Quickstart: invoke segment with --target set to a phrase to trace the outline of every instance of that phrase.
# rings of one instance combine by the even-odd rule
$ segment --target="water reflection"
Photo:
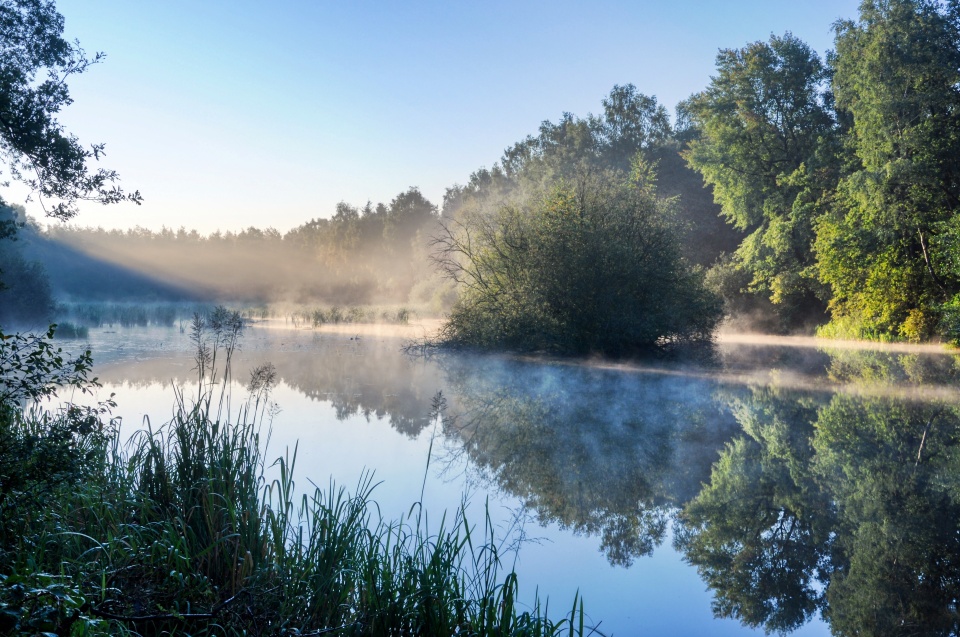
[[[357,415],[385,420],[408,437],[418,436],[428,424],[433,396],[442,391],[447,403],[443,426],[450,465],[468,466],[490,485],[520,500],[541,523],[593,538],[611,565],[630,566],[662,544],[672,531],[675,546],[714,592],[714,613],[772,631],[790,631],[820,613],[838,635],[957,634],[960,628],[960,403],[957,399],[960,359],[953,355],[888,351],[738,345],[721,349],[717,365],[604,366],[536,362],[491,356],[445,356],[427,360],[404,357],[397,341],[294,334],[260,335],[249,340],[237,361],[244,368],[269,360],[276,366],[283,383],[314,400],[331,403],[339,419]],[[101,373],[105,382],[147,383],[190,378],[188,358],[154,356],[148,361],[118,360]]]
[[[442,362],[452,400],[444,423],[447,434],[460,440],[458,447],[502,489],[520,499],[543,524],[555,523],[578,534],[599,536],[601,548],[611,563],[628,567],[636,558],[650,553],[665,537],[670,511],[696,493],[697,486],[707,478],[717,450],[732,433],[735,422],[718,410],[708,381],[685,377],[638,375],[586,367],[513,361],[489,357],[464,358],[450,357]]]
[[[725,398],[743,431],[724,450],[703,490],[685,505],[679,519],[678,545],[715,593],[714,612],[769,630],[791,630],[821,610],[835,635],[957,635],[960,586],[960,509],[958,500],[960,416],[956,401],[911,399],[890,395],[865,396],[840,393],[825,397],[758,387],[744,396]],[[846,352],[832,355],[827,372],[835,378],[881,387],[891,383],[955,383],[957,359],[946,355],[937,358]]]
[[[662,375],[481,358],[449,358],[443,366],[455,417],[446,420],[446,432],[462,441],[458,447],[502,489],[520,498],[542,521],[597,538],[610,563],[627,566],[663,541],[668,524],[675,524],[676,544],[715,594],[714,612],[769,631],[793,631],[820,612],[837,635],[958,634],[960,583],[960,412],[956,399],[958,357],[830,349],[803,354],[805,367],[791,365],[794,382],[778,384],[785,372],[773,373],[768,383],[732,383],[731,365],[717,373],[665,369]]]

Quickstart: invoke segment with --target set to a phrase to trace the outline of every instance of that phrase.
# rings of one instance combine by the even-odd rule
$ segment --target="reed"
[[[55,313],[62,324],[65,318],[88,327],[116,327],[175,326],[178,321],[186,319],[196,312],[209,313],[212,309],[191,303],[149,303],[126,302],[119,303],[103,302],[65,302],[57,305]]]

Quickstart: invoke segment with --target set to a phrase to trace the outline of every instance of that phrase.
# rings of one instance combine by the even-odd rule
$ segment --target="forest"
[[[950,2],[865,2],[859,18],[835,24],[835,49],[822,56],[789,33],[719,52],[710,85],[676,106],[674,117],[655,99],[629,84],[615,86],[603,100],[600,114],[580,117],[567,113],[507,148],[500,160],[447,189],[442,202],[429,202],[414,186],[388,203],[340,204],[330,218],[315,218],[283,234],[269,227],[202,235],[187,229],[109,231],[75,226],[21,227],[19,247],[6,241],[4,271],[46,270],[51,287],[33,286],[37,294],[69,299],[188,299],[352,303],[412,303],[434,314],[450,314],[450,342],[516,347],[531,331],[545,335],[534,347],[549,350],[608,352],[666,337],[710,333],[723,317],[748,329],[879,340],[956,341],[960,335],[960,217],[960,9]],[[574,335],[566,346],[559,342],[600,321],[634,334],[629,343],[607,344]],[[5,321],[17,318],[16,299],[47,312],[52,304],[8,290]],[[652,326],[632,325],[640,306],[652,310],[649,298],[667,298]],[[704,322],[692,327],[678,309],[693,299]],[[636,240],[654,233],[659,239],[639,255]],[[550,287],[581,272],[571,289]],[[565,201],[566,213],[545,214]]]

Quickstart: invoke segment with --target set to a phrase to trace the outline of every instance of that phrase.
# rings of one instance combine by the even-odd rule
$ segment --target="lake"
[[[248,326],[233,361],[233,402],[242,402],[249,370],[267,361],[275,365],[279,381],[271,395],[269,457],[295,454],[298,489],[335,482],[354,490],[367,471],[379,483],[373,494],[385,518],[398,518],[420,501],[433,526],[462,503],[477,526],[488,514],[498,529],[508,564],[518,572],[522,599],[549,598],[551,614],[563,615],[579,593],[597,630],[614,635],[763,635],[763,627],[807,636],[865,630],[868,635],[901,631],[948,635],[958,627],[956,599],[960,598],[960,412],[957,399],[960,358],[934,346],[863,346],[798,338],[722,337],[714,353],[699,360],[620,363],[451,354],[410,357],[400,348],[418,329],[347,325],[335,331],[295,330],[279,321]],[[176,386],[188,396],[196,381],[192,342],[179,328],[92,328],[88,339],[104,399],[114,392],[124,437],[148,423],[155,429],[170,418]],[[66,350],[82,343],[63,341]]]

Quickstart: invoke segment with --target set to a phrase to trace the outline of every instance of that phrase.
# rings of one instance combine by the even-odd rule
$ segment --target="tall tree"
[[[655,97],[643,94],[632,84],[615,86],[602,101],[603,112],[581,118],[567,112],[556,122],[542,121],[538,134],[529,136],[508,148],[499,162],[489,169],[481,169],[473,174],[468,184],[450,189],[444,203],[444,216],[451,217],[458,210],[475,206],[479,201],[495,204],[538,192],[541,185],[556,179],[576,180],[578,175],[590,171],[616,170],[626,174],[634,170],[634,163],[639,160],[648,176],[654,176],[660,197],[681,197],[676,212],[683,235],[681,245],[685,258],[702,266],[710,266],[722,252],[737,245],[737,233],[718,220],[719,208],[710,201],[701,177],[687,166],[678,155],[684,141],[677,138],[671,126],[668,112]]]
[[[960,209],[960,9],[956,3],[931,0],[867,0],[862,4],[860,20],[837,23],[834,88],[838,109],[853,121],[849,142],[858,162],[839,185],[836,209],[819,223],[816,248],[821,279],[832,288],[834,321],[847,322],[858,335],[926,338],[937,328],[942,304],[960,292],[960,272],[955,259],[957,213]]]
[[[104,146],[98,143],[86,149],[73,134],[66,132],[56,117],[60,110],[72,102],[66,82],[70,76],[82,73],[105,57],[99,52],[89,59],[77,42],[71,43],[63,38],[64,20],[51,0],[1,0],[0,5],[0,157],[7,166],[11,177],[24,183],[35,193],[48,216],[66,220],[77,213],[77,201],[86,200],[113,203],[125,200],[140,202],[139,192],[125,194],[119,186],[116,172],[104,169],[93,170],[90,163],[102,157]]]
[[[751,290],[765,294],[789,316],[816,303],[819,293],[812,259],[813,219],[831,176],[831,154],[823,152],[836,133],[825,83],[828,71],[813,49],[789,33],[771,37],[769,42],[755,42],[743,48],[722,50],[717,57],[717,71],[708,88],[683,105],[700,137],[690,141],[684,157],[713,188],[714,195],[728,221],[747,235],[736,252],[737,265],[752,275]]]

